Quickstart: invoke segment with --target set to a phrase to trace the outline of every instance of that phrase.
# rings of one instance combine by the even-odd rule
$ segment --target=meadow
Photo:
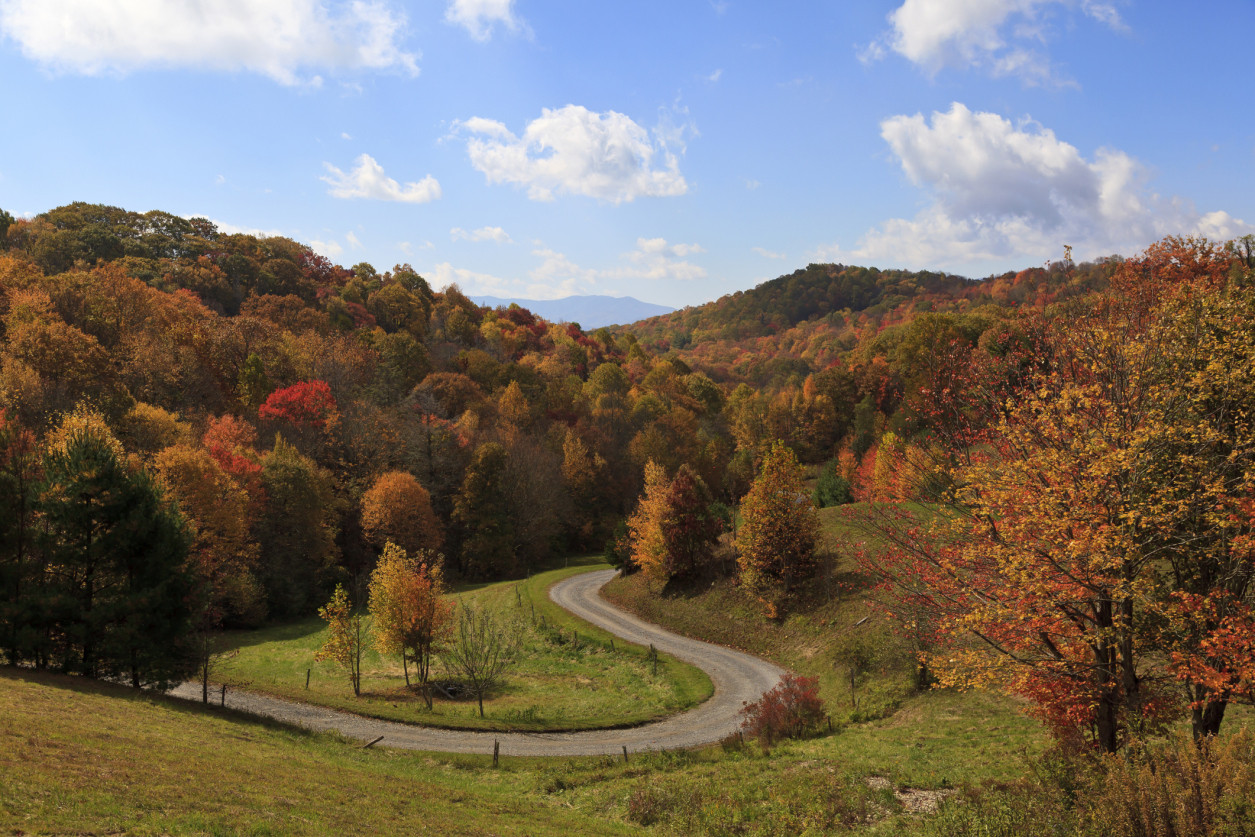
[[[407,687],[399,658],[370,648],[363,657],[362,696],[354,696],[347,676],[331,662],[313,659],[326,638],[326,624],[318,618],[226,635],[220,660],[216,663],[210,680],[239,688],[378,718],[445,728],[556,731],[633,726],[691,708],[712,694],[711,682],[699,669],[663,654],[655,667],[647,649],[627,643],[565,612],[548,599],[547,587],[573,574],[608,568],[597,555],[563,560],[564,566],[540,572],[523,581],[462,586],[451,595],[458,602],[474,602],[520,622],[525,636],[520,653],[502,688],[488,695],[483,719],[469,695],[450,696],[435,689],[433,707],[430,711],[418,690]],[[432,678],[449,686],[456,685],[437,662]]]

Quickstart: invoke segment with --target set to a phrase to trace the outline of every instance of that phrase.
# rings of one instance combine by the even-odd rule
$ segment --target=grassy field
[[[611,647],[611,636],[566,613],[547,598],[548,586],[572,574],[606,567],[598,557],[571,558],[567,567],[539,573],[526,581],[471,586],[454,594],[458,600],[473,599],[526,624],[524,649],[504,686],[485,701],[485,718],[480,719],[474,699],[446,700],[437,692],[434,708],[430,712],[419,694],[406,688],[400,659],[371,650],[364,656],[361,698],[353,695],[347,676],[331,663],[313,661],[325,637],[325,624],[319,619],[228,635],[228,649],[211,677],[228,685],[386,719],[449,728],[549,731],[586,729],[636,725],[687,709],[706,699],[713,692],[709,678],[696,668],[663,655],[656,673],[646,658],[647,650],[618,641]],[[443,677],[437,665],[433,677]]]
[[[231,712],[170,700],[79,678],[0,668],[0,832],[16,834],[250,834],[405,833],[538,835],[638,833],[644,825],[659,833],[787,835],[856,831],[874,834],[909,834],[924,820],[904,809],[893,790],[905,787],[944,787],[985,779],[1011,779],[1023,771],[1022,748],[1034,746],[1036,731],[1015,709],[979,696],[933,693],[911,698],[893,718],[854,727],[823,738],[784,744],[766,753],[756,746],[635,756],[626,764],[617,759],[506,759],[494,770],[489,756],[458,757],[362,748],[333,736],[286,729]]]
[[[510,771],[490,772],[472,762],[441,761],[384,750],[362,750],[335,737],[282,729],[227,712],[134,693],[124,688],[73,678],[0,668],[0,830],[7,834],[413,834],[625,834],[630,830],[610,819],[572,811],[541,794],[530,794],[531,775]]]

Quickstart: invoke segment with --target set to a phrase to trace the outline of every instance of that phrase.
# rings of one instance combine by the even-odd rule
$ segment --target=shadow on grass
[[[63,691],[127,701],[157,704],[179,715],[202,717],[207,716],[254,728],[281,732],[310,741],[339,738],[333,733],[316,731],[218,705],[213,702],[215,691],[211,688],[209,704],[171,696],[164,693],[145,689],[137,690],[129,686],[73,675],[3,664],[0,668],[0,681],[18,681]]]

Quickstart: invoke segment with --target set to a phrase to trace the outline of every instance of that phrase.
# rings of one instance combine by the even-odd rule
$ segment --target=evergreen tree
[[[70,433],[64,445],[50,452],[45,463],[46,479],[40,505],[45,526],[43,543],[50,574],[42,601],[46,635],[56,638],[51,660],[62,668],[94,677],[128,677],[133,686],[167,687],[187,674],[190,657],[185,646],[190,634],[192,581],[185,564],[191,543],[181,516],[164,501],[158,489],[143,471],[130,471],[101,433],[87,429]]]
[[[515,539],[505,487],[507,456],[504,448],[498,443],[485,443],[476,450],[455,501],[453,519],[461,530],[460,569],[466,576],[479,578],[508,576],[517,573],[518,561],[515,551]]]

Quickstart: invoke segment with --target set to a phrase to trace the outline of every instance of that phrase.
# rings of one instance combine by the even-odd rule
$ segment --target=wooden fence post
[[[499,763],[499,740],[494,740],[493,761],[493,769],[497,768]]]
[[[628,753],[626,745],[622,745],[622,749],[624,762],[626,765],[628,762]]]

